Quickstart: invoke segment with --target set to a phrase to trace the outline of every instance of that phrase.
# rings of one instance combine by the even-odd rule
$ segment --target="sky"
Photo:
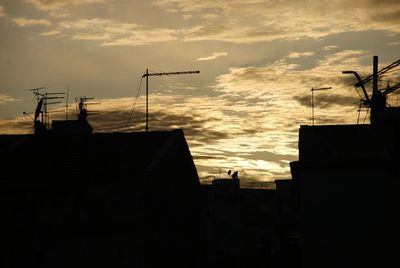
[[[147,68],[150,73],[200,70],[199,74],[149,76],[149,131],[183,128],[202,183],[211,178],[226,176],[227,170],[237,170],[241,179],[251,185],[291,177],[289,163],[298,159],[298,131],[300,126],[311,123],[311,88],[332,87],[328,90],[314,92],[314,124],[368,123],[366,112],[357,113],[361,93],[354,88],[355,78],[341,73],[345,70],[353,70],[364,76],[372,74],[372,57],[379,56],[380,68],[400,59],[400,0],[305,0],[205,0],[199,1],[177,0],[138,1],[115,0],[0,0],[0,134],[32,133],[33,126],[31,116],[37,104],[30,88],[45,87],[41,92],[68,92],[61,104],[49,105],[50,119],[65,119],[65,104],[68,103],[68,116],[73,119],[77,115],[75,97],[84,96],[95,99],[88,109],[92,113],[88,119],[96,132],[121,131],[145,131],[145,80],[141,78]],[[398,73],[394,72],[380,79],[380,87],[400,80]]]

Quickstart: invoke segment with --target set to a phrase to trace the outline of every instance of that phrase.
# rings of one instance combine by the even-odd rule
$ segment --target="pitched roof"
[[[96,133],[88,136],[80,135],[0,135],[0,152],[2,156],[5,169],[3,173],[11,178],[24,180],[36,177],[47,178],[52,180],[61,179],[72,180],[86,178],[92,178],[94,174],[106,180],[108,175],[115,178],[128,176],[132,178],[147,176],[157,173],[157,169],[163,166],[168,166],[183,169],[191,178],[197,178],[197,172],[182,130],[173,130],[171,131],[116,133]]]

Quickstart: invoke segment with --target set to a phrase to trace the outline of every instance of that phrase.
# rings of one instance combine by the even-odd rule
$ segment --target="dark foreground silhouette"
[[[168,266],[203,267],[282,267],[288,263],[299,263],[299,239],[296,227],[291,198],[272,190],[240,189],[236,172],[235,179],[215,181],[214,185],[200,186],[196,169],[182,130],[159,132],[117,133],[93,133],[85,120],[53,122],[53,129],[49,131],[36,122],[36,135],[0,135],[0,147],[2,170],[0,184],[1,234],[3,247],[1,267],[154,267],[160,262]]]

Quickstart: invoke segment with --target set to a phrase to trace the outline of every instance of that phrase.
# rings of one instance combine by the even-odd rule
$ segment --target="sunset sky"
[[[380,68],[400,59],[400,0],[310,0],[306,1],[284,0],[204,0],[200,1],[178,0],[138,1],[114,0],[0,0],[0,133],[31,133],[33,123],[23,112],[32,113],[37,102],[28,88],[47,87],[41,92],[65,92],[69,86],[69,118],[76,117],[75,96],[93,97],[98,104],[89,106],[89,111],[99,111],[88,118],[95,131],[143,131],[145,124],[145,81],[141,81],[144,72],[167,72],[199,70],[200,74],[153,76],[149,78],[149,90],[150,130],[183,129],[200,176],[224,174],[230,169],[239,171],[239,177],[250,182],[270,181],[279,178],[290,178],[289,162],[298,159],[297,141],[299,125],[310,124],[310,88],[333,87],[329,90],[315,92],[315,124],[356,123],[360,96],[355,89],[353,76],[341,74],[345,70],[355,70],[363,76],[372,74],[372,56],[379,56]],[[381,87],[391,82],[400,81],[399,72],[393,72],[382,78]],[[51,119],[66,118],[63,112],[50,114]],[[52,105],[51,110],[63,110],[62,106]],[[362,122],[365,114],[359,115]]]

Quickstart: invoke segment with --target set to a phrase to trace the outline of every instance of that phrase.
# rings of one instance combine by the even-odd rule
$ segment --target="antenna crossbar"
[[[190,74],[193,74],[200,73],[200,71],[196,70],[198,71],[188,71],[172,72],[167,72],[151,73],[147,73],[146,71],[146,73],[142,75],[142,77],[153,76],[171,75]]]
[[[169,72],[150,73],[149,74],[148,69],[146,69],[146,73],[143,74],[141,78],[146,77],[146,132],[148,132],[148,77],[151,76],[156,76],[171,75],[190,74],[197,74],[201,72],[197,70],[195,71],[187,71]]]

